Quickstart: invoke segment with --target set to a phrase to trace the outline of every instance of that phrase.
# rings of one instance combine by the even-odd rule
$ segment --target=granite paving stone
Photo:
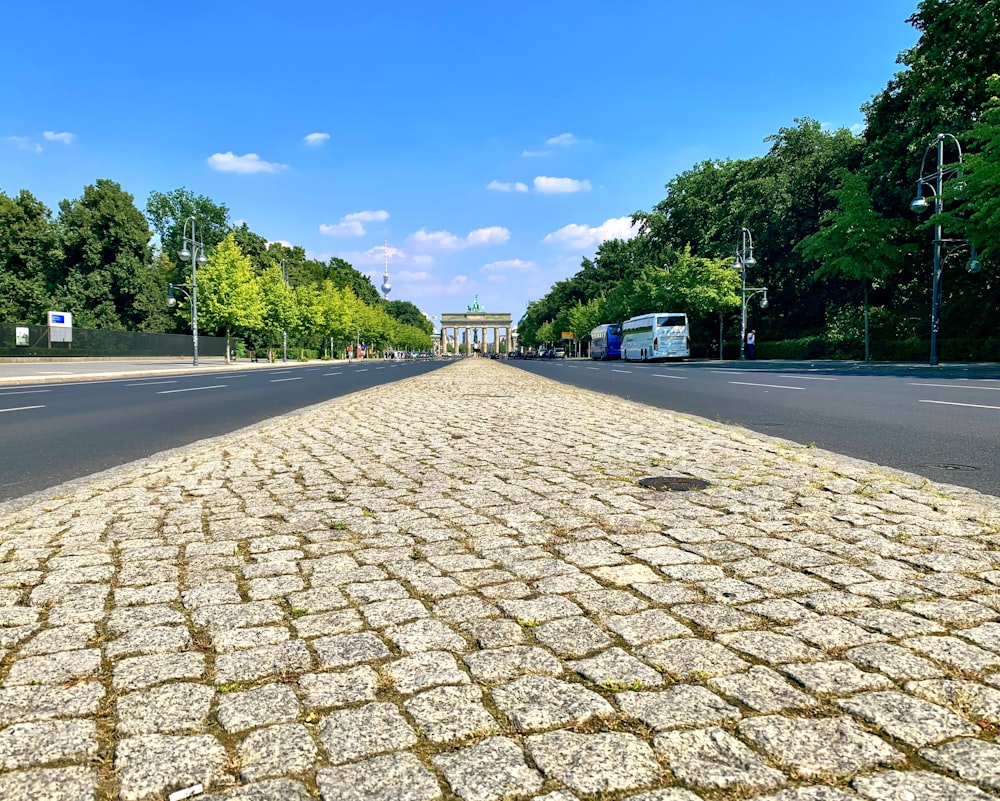
[[[962,779],[994,792],[1000,792],[1000,745],[978,739],[960,738],[939,746],[920,749],[919,754],[925,759],[948,770]]]
[[[581,724],[592,718],[614,715],[614,710],[604,698],[580,685],[545,676],[528,676],[494,688],[490,692],[499,710],[510,719],[520,732],[533,732],[565,725]]]
[[[741,721],[737,727],[741,736],[754,743],[774,761],[794,769],[798,774],[808,778],[841,777],[856,774],[876,766],[897,763],[905,760],[905,755],[878,737],[866,732],[850,717],[810,719],[772,715],[752,718]]]
[[[219,696],[216,717],[223,729],[230,733],[243,731],[261,726],[297,720],[300,709],[297,697],[290,686],[282,684],[268,684],[250,690],[231,692],[221,692]]]
[[[466,684],[470,682],[469,675],[460,669],[453,654],[442,651],[426,651],[411,655],[385,665],[383,670],[391,679],[397,690],[404,694],[410,694],[439,685],[458,684]]]
[[[118,719],[117,730],[121,735],[196,733],[204,729],[215,693],[212,687],[190,682],[176,682],[162,685],[146,690],[119,696],[116,703]]]
[[[744,673],[731,674],[710,679],[708,684],[719,693],[733,698],[754,710],[767,714],[790,709],[806,709],[817,705],[820,701],[794,687],[774,670],[765,666],[756,665],[751,667]]]
[[[875,801],[902,799],[934,799],[934,801],[985,801],[994,797],[973,786],[941,775],[925,771],[884,771],[870,775],[858,777],[852,781],[852,786],[861,797]]]
[[[696,685],[678,685],[658,692],[620,692],[615,695],[616,703],[623,712],[641,721],[656,731],[680,728],[693,728],[735,721],[742,717],[740,710],[707,689]]]
[[[408,748],[418,742],[417,735],[394,704],[383,702],[368,703],[357,709],[335,711],[324,717],[320,724],[318,734],[330,764],[337,764],[376,754]]]
[[[238,752],[241,780],[252,781],[264,778],[304,774],[312,767],[317,758],[318,750],[308,729],[301,723],[289,723],[253,730],[239,743]]]
[[[788,783],[786,777],[779,771],[770,767],[754,752],[741,742],[716,726],[705,729],[670,731],[657,734],[653,744],[656,751],[666,761],[677,780],[688,786],[708,790],[738,787],[760,792]]]
[[[41,766],[64,760],[84,762],[97,755],[96,724],[91,720],[50,720],[34,722],[17,723],[0,730],[0,768],[7,771],[20,768]]]
[[[227,771],[228,757],[225,747],[214,737],[206,734],[186,736],[153,734],[122,739],[115,750],[114,767],[119,784],[120,801],[151,801],[197,784],[209,789],[233,783],[236,779]]]
[[[434,801],[442,797],[441,786],[433,775],[416,756],[408,752],[398,752],[344,766],[324,768],[317,771],[316,780],[323,801]]]
[[[8,687],[0,687],[0,726],[5,726],[12,723],[36,720],[44,720],[59,717],[81,717],[95,714],[106,693],[104,686],[96,681],[83,681],[67,686],[35,685],[15,685]]]
[[[959,716],[943,707],[899,692],[888,691],[867,693],[836,701],[838,706],[870,723],[889,735],[912,746],[923,746],[935,744],[954,737],[979,734],[979,729]]]
[[[577,389],[492,359],[460,359],[415,376],[407,363],[375,363],[403,379],[337,398],[0,505],[0,799],[160,800],[200,783],[205,801],[417,801],[437,798],[658,801],[743,798],[766,801],[978,799],[999,793],[996,769],[1000,690],[1000,499],[749,431]],[[656,492],[635,483],[643,475],[703,477],[709,486],[695,493]]]
[[[46,768],[0,774],[0,798],[9,799],[13,801],[44,799],[48,801],[95,801],[98,775],[96,770],[86,767],[75,766],[71,767]]]
[[[531,736],[526,739],[527,750],[534,762],[546,776],[557,779],[570,790],[580,794],[592,794],[637,789],[655,784],[659,777],[660,768],[651,746],[631,734],[618,732],[587,734],[565,731],[556,731]]]
[[[538,772],[526,764],[522,750],[514,741],[503,737],[490,737],[474,745],[451,753],[437,755],[432,758],[434,765],[441,771],[453,792],[465,801],[503,801],[510,798],[533,794],[542,788],[543,780]]]
[[[495,733],[499,728],[496,720],[483,705],[483,692],[481,688],[470,686],[446,686],[428,690],[407,700],[403,706],[418,726],[422,735],[433,743],[443,743],[489,733]]]

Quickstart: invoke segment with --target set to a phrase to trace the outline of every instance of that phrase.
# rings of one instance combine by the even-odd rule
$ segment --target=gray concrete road
[[[547,799],[845,801],[860,799],[989,799],[1000,785],[1000,500],[755,433],[579,390],[487,360],[465,360],[438,371],[333,401],[0,506],[0,799],[158,799],[189,790],[200,799]],[[680,493],[648,489],[641,478],[706,481],[705,488]]]

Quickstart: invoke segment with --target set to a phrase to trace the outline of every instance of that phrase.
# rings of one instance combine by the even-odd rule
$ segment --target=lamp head
[[[746,266],[751,267],[757,263],[751,252],[749,256],[746,258],[745,262]]]
[[[930,205],[922,195],[918,193],[918,194],[910,204],[911,211],[917,214],[921,214],[929,209]]]
[[[966,268],[969,273],[974,275],[980,272],[983,267],[977,257],[977,253],[976,248],[972,245],[970,257],[966,265]]]
[[[191,252],[185,247],[180,251],[179,251],[178,255],[181,260],[185,262],[189,261],[191,258]]]
[[[763,310],[763,308],[767,308],[769,304],[766,294],[762,299],[760,303],[760,306]]]
[[[204,267],[208,262],[208,258],[203,254],[201,254],[197,257],[196,262],[197,266]]]
[[[168,293],[166,302],[168,307],[173,308],[177,305],[177,301],[174,295],[173,288],[174,290],[173,284],[168,284]]]

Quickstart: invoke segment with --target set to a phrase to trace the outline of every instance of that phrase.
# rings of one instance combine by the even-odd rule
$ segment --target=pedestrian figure
[[[749,360],[755,360],[755,331],[752,330],[747,333],[746,344],[746,358]]]

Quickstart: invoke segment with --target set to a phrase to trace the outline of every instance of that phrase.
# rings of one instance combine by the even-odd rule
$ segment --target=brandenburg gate
[[[447,353],[449,338],[447,333],[450,328],[455,332],[453,340],[456,354],[460,353],[463,344],[460,332],[464,335],[464,353],[469,356],[476,350],[499,353],[500,336],[498,331],[505,330],[508,351],[513,349],[511,315],[507,313],[488,313],[481,307],[476,295],[475,303],[467,307],[467,313],[441,314],[441,353]],[[487,330],[492,330],[492,349],[490,349],[487,334]],[[478,343],[474,345],[474,338],[478,338]]]

